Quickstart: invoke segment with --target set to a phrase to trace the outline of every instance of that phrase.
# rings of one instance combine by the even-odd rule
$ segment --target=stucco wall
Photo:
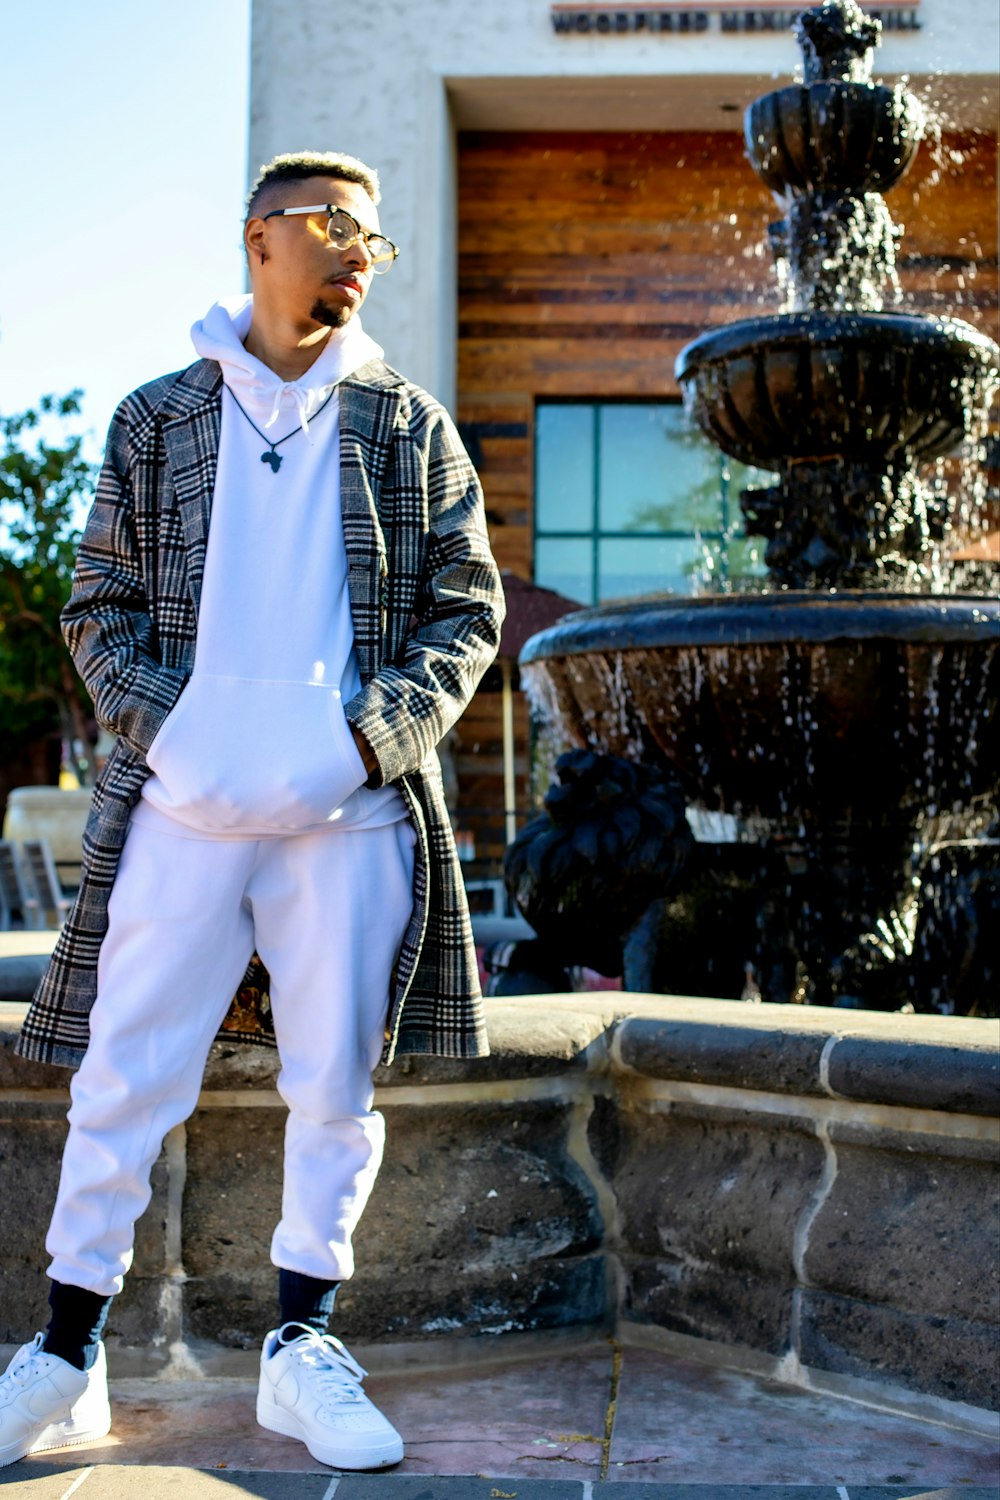
[[[797,54],[791,36],[734,34],[558,36],[552,28],[548,0],[413,0],[356,7],[315,0],[253,0],[249,174],[277,151],[336,147],[354,152],[378,167],[384,183],[383,226],[405,249],[398,264],[370,299],[364,321],[394,363],[452,404],[454,400],[454,128],[468,123],[480,128],[738,128],[745,102],[796,66]],[[919,0],[919,32],[888,33],[876,59],[879,76],[907,73],[952,114],[989,120],[997,94],[991,71],[1000,46],[1000,22],[994,0]]]

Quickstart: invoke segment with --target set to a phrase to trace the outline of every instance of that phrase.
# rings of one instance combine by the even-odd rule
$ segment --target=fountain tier
[[[903,315],[812,312],[743,320],[706,333],[684,348],[675,368],[693,418],[719,448],[742,462],[780,471],[801,460],[826,461],[832,457],[865,464],[875,477],[891,462],[929,460],[952,450],[965,438],[996,385],[994,343],[961,320]]]
[[[940,592],[950,513],[963,497],[927,490],[915,469],[979,434],[998,378],[996,345],[964,322],[881,311],[894,292],[895,232],[880,193],[900,179],[914,153],[922,114],[913,96],[870,83],[871,54],[881,29],[850,0],[832,0],[795,22],[805,61],[805,84],[769,95],[750,108],[746,128],[750,160],[778,198],[786,217],[770,231],[791,311],[710,330],[682,351],[676,369],[690,413],[716,445],[739,460],[778,472],[775,484],[740,496],[749,533],[766,537],[770,593],[693,599],[647,598],[581,612],[529,642],[521,657],[532,704],[558,748],[578,747],[671,768],[694,807],[733,814],[742,826],[741,845],[699,845],[675,883],[629,929],[655,985],[702,993],[923,1009],[984,1003],[991,982],[985,935],[1000,916],[995,847],[981,832],[1000,802],[1000,601]],[[603,920],[586,907],[585,892],[567,890],[552,897],[560,912],[574,901],[590,923]],[[935,852],[935,839],[961,840]]]
[[[631,759],[657,758],[675,770],[691,804],[791,835],[831,827],[917,826],[924,817],[947,813],[968,816],[981,801],[996,799],[1000,769],[1000,651],[1000,602],[982,598],[792,593],[689,599],[651,598],[581,612],[529,642],[521,659],[534,710],[559,747],[582,746]]]
[[[747,111],[745,133],[748,155],[755,170],[768,187],[782,195],[821,190],[842,190],[847,187],[865,192],[886,192],[904,176],[917,151],[923,128],[923,113],[915,99],[901,88],[864,83],[850,84],[836,80],[789,86],[754,101]]]

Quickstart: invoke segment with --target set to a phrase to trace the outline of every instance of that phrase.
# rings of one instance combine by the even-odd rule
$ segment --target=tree
[[[79,415],[82,392],[76,389],[65,396],[43,396],[36,407],[11,416],[0,415],[0,742],[10,751],[57,729],[65,739],[83,746],[80,781],[89,781],[90,761],[87,721],[92,709],[62,640],[58,616],[70,593],[73,567],[81,530],[77,519],[93,492],[97,468],[82,455],[83,434],[72,432],[72,419]]]

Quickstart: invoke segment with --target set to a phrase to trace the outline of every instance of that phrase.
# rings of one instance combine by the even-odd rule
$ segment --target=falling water
[[[760,537],[770,575],[759,594],[721,594],[710,552],[693,599],[654,597],[581,612],[528,644],[522,676],[537,720],[551,742],[666,763],[678,777],[713,863],[692,879],[715,892],[704,941],[731,926],[757,935],[753,969],[765,998],[939,1010],[979,1004],[967,986],[985,983],[983,930],[1000,916],[1000,855],[996,840],[1000,738],[1000,608],[975,545],[984,532],[988,406],[1000,380],[996,346],[965,322],[903,311],[898,231],[881,197],[906,171],[922,138],[935,156],[935,169],[952,168],[938,115],[908,89],[871,83],[871,63],[880,28],[850,0],[832,0],[796,22],[805,60],[802,82],[757,99],[746,115],[750,162],[775,195],[782,217],[769,233],[783,309],[708,332],[682,352],[677,369],[691,417],[726,454],[776,475],[772,485],[741,497],[749,534]],[[727,994],[747,989],[743,952]],[[664,938],[663,984],[670,985],[669,931]],[[719,817],[738,843],[719,839]],[[955,562],[956,534],[970,557]]]

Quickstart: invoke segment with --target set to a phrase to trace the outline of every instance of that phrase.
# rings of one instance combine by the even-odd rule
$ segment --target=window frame
[[[600,528],[601,410],[610,407],[683,408],[680,396],[640,397],[542,397],[535,399],[533,435],[532,545],[533,573],[537,568],[538,541],[582,540],[590,543],[590,578],[592,598],[585,608],[602,603],[600,592],[600,542],[617,540],[682,541],[706,540],[719,543],[718,580],[724,584],[730,580],[728,548],[732,510],[730,498],[730,460],[717,448],[721,527],[696,531],[675,529],[635,530],[605,529]],[[539,411],[547,407],[590,408],[592,428],[591,529],[555,530],[539,526]],[[713,448],[706,437],[706,448]]]

